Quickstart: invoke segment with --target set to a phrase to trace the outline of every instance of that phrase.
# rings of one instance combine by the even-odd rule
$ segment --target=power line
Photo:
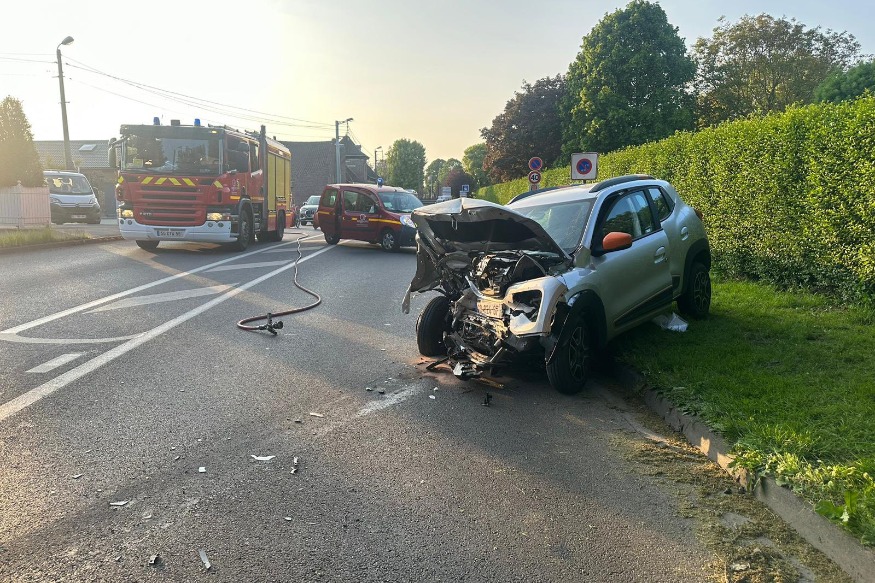
[[[286,120],[299,123],[291,123],[285,122],[285,125],[294,126],[330,129],[333,124],[308,120],[253,110],[204,99],[125,79],[102,71],[74,59],[68,59],[77,64],[69,66],[92,73],[107,77],[145,91],[158,94],[167,99],[176,100],[189,105],[205,107],[201,104],[208,104],[229,110],[237,110],[251,114],[270,117],[276,123]],[[237,114],[237,118],[255,120],[262,119]],[[232,113],[220,111],[222,113]]]

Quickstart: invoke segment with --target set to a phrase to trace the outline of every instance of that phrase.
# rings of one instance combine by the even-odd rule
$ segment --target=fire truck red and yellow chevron
[[[148,176],[139,182],[144,185],[152,184],[155,185],[163,185],[166,183],[176,186],[189,186],[193,187],[198,185],[194,181],[188,178],[181,178],[161,176],[162,177]],[[223,186],[221,182],[217,180],[215,180],[212,185],[218,188],[222,188]],[[118,181],[119,184],[125,183],[124,176],[119,176]]]

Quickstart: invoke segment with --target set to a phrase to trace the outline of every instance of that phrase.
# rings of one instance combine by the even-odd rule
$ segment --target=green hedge
[[[602,156],[599,162],[600,179],[631,173],[646,173],[671,182],[686,201],[704,213],[716,269],[726,275],[766,281],[785,288],[802,288],[873,306],[875,302],[875,96],[849,102],[801,107],[763,118],[740,120],[695,133],[678,133],[666,139]],[[503,203],[528,187],[525,178],[478,190],[477,197]],[[570,183],[570,166],[544,171],[542,187]]]

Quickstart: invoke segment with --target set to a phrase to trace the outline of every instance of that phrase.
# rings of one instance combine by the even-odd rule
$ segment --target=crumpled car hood
[[[458,255],[460,261],[466,261],[469,252],[526,251],[551,253],[563,258],[570,264],[573,260],[537,222],[507,207],[489,201],[466,198],[459,198],[415,209],[411,217],[417,228],[418,237],[417,270],[402,304],[402,311],[408,313],[411,293],[434,288],[440,277],[436,266],[439,260],[448,255]]]

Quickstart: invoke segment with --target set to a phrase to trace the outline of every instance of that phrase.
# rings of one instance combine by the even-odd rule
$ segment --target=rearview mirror
[[[627,233],[619,232],[611,232],[604,236],[602,243],[602,247],[605,252],[620,250],[631,247],[632,243],[632,236]]]

